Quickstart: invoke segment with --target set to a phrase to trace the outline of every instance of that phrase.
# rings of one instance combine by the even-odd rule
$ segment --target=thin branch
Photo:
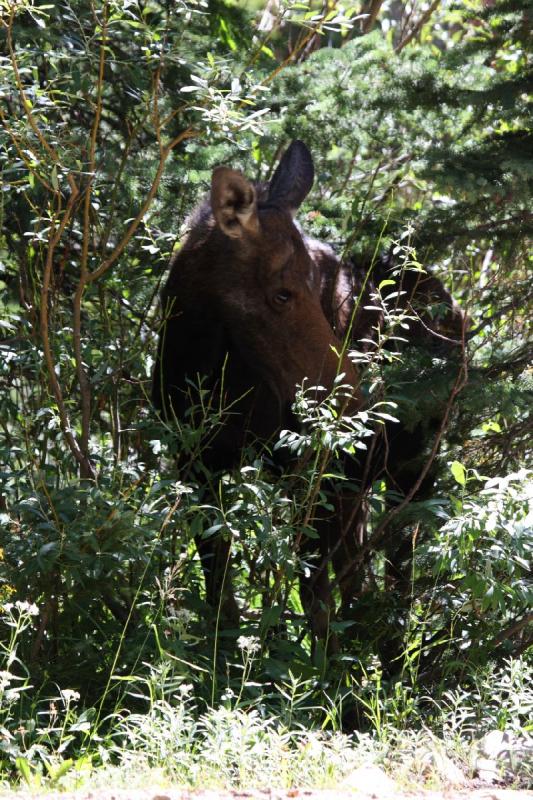
[[[54,192],[52,185],[43,177],[39,173],[37,169],[32,165],[30,160],[16,136],[15,132],[10,127],[2,109],[0,107],[0,119],[4,128],[9,136],[21,160],[24,163],[28,173],[33,175],[50,193]]]
[[[94,477],[92,466],[80,447],[72,429],[64,401],[63,394],[55,370],[55,364],[50,343],[49,332],[49,316],[48,312],[50,287],[53,263],[53,255],[67,225],[71,219],[78,196],[78,187],[74,184],[74,190],[71,194],[59,225],[54,230],[54,222],[52,222],[41,292],[40,331],[49,383],[57,404],[61,428],[70,449],[81,468],[87,476]]]
[[[420,17],[410,30],[395,48],[395,53],[400,53],[404,48],[408,44],[418,35],[423,27],[430,18],[439,5],[441,0],[433,0],[433,1],[426,11]]]
[[[509,639],[533,622],[533,612],[530,612],[524,617],[513,624],[503,631],[494,639],[493,644],[495,646],[499,646],[505,641]]]
[[[265,86],[271,83],[291,62],[295,61],[298,56],[314,36],[321,33],[320,28],[322,20],[317,23],[316,27],[311,29],[295,46],[285,59],[264,79],[263,79],[259,85]]]
[[[363,21],[361,30],[363,34],[369,33],[372,29],[376,21],[384,0],[371,0],[369,7],[365,8],[363,13],[367,15]]]
[[[80,389],[81,411],[81,428],[80,447],[87,461],[89,460],[89,443],[91,408],[91,391],[90,382],[83,364],[83,358],[81,342],[81,308],[88,275],[88,265],[90,230],[90,215],[93,183],[96,172],[96,142],[101,118],[107,33],[107,15],[108,7],[106,2],[103,11],[103,21],[100,45],[96,106],[89,145],[88,171],[91,177],[85,191],[83,214],[83,230],[82,249],[80,266],[81,272],[73,302],[73,340],[76,368]],[[81,477],[85,478],[90,476],[85,474],[85,466],[81,465]]]
[[[57,166],[61,166],[61,162],[58,154],[51,144],[46,140],[37,123],[31,109],[31,104],[29,103],[23,88],[15,52],[13,47],[12,32],[13,24],[15,13],[15,9],[13,8],[7,27],[7,42],[16,83],[26,117],[35,135],[43,148]],[[78,189],[70,172],[67,177],[72,193],[78,193]],[[59,195],[59,190],[54,191]]]
[[[508,303],[501,305],[495,310],[491,310],[490,316],[482,315],[480,324],[468,332],[467,338],[471,339],[478,335],[483,329],[491,325],[505,315],[510,311],[516,310],[516,301],[513,299]],[[526,306],[533,298],[533,293],[528,292],[524,299],[524,305]]]
[[[405,509],[415,496],[427,475],[435,459],[448,424],[449,417],[456,398],[466,384],[468,376],[467,354],[465,344],[467,318],[465,314],[463,322],[462,340],[463,348],[462,362],[452,389],[437,433],[430,453],[414,484],[401,502],[386,515],[366,543],[362,545],[361,549],[357,556],[349,562],[341,573],[337,575],[334,583],[335,587],[347,576],[350,571],[358,569],[365,561],[370,553],[374,551],[381,543],[391,522]]]
[[[40,331],[49,384],[57,404],[61,428],[70,449],[81,468],[88,475],[93,476],[92,468],[73,432],[67,412],[61,388],[56,374],[49,334],[49,298],[54,252],[71,218],[80,192],[72,174],[68,172],[67,179],[71,192],[60,223],[56,225],[61,211],[62,193],[58,190],[53,190],[58,202],[57,217],[51,221],[47,255],[44,270],[40,301]],[[61,166],[59,156],[43,135],[34,117],[22,84],[12,40],[12,29],[15,11],[13,9],[7,27],[7,41],[16,83],[27,121],[41,145],[55,164]]]
[[[161,150],[160,159],[156,174],[145,200],[141,208],[131,224],[122,239],[116,247],[110,257],[103,262],[97,269],[89,273],[87,279],[88,284],[100,278],[118,259],[134,235],[150,206],[158,190],[164,171],[167,159],[173,149],[184,140],[201,135],[198,130],[191,128],[187,128],[178,135],[168,144]]]
[[[447,240],[458,237],[469,236],[494,232],[496,234],[501,231],[504,233],[509,230],[509,226],[520,225],[526,225],[531,226],[533,223],[533,214],[525,210],[519,213],[509,217],[480,224],[471,228],[459,228],[449,232],[438,234],[439,238]],[[525,229],[530,231],[530,228]]]
[[[437,332],[426,324],[418,312],[412,306],[411,302],[407,302],[407,308],[413,316],[417,323],[418,323],[432,336],[441,340],[449,343],[456,346],[461,346],[462,344],[461,340],[453,339]],[[466,338],[470,338],[468,333]]]

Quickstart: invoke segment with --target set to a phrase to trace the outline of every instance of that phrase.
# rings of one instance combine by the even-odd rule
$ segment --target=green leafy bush
[[[481,9],[458,2],[405,44],[392,6],[371,34],[349,19],[359,7],[328,21],[311,9],[284,7],[279,12],[291,22],[262,33],[242,8],[218,2],[161,3],[67,2],[39,6],[29,0],[0,1],[0,169],[2,173],[0,259],[0,602],[35,605],[40,614],[2,623],[6,643],[17,624],[17,644],[6,644],[2,715],[24,722],[44,761],[83,749],[79,741],[97,707],[93,733],[117,708],[143,715],[147,700],[127,693],[132,680],[150,680],[151,667],[162,664],[173,687],[191,684],[196,704],[185,719],[197,720],[231,690],[239,708],[261,702],[261,714],[287,710],[287,681],[305,682],[307,716],[313,724],[377,726],[375,712],[381,702],[398,724],[420,723],[424,696],[440,699],[487,661],[498,671],[510,656],[531,657],[531,530],[528,414],[531,404],[527,235],[531,234],[531,39],[525,3],[514,0]],[[335,623],[343,648],[336,659],[313,647],[295,584],[308,564],[297,547],[303,535],[313,537],[313,504],[329,503],[324,482],[357,493],[333,452],[363,453],[370,428],[397,414],[410,432],[450,398],[451,372],[433,352],[396,352],[391,339],[405,321],[386,308],[389,286],[378,287],[372,301],[385,306],[389,323],[374,357],[353,342],[370,404],[360,416],[340,421],[333,405],[313,406],[302,390],[296,405],[307,427],[284,435],[284,444],[309,457],[303,467],[281,470],[271,453],[246,453],[234,474],[212,474],[200,465],[203,431],[186,419],[171,427],[156,417],[149,398],[159,319],[156,299],[171,251],[179,247],[187,216],[206,190],[212,167],[223,160],[265,180],[278,151],[294,136],[306,140],[317,162],[317,183],[302,216],[303,227],[361,266],[370,266],[383,249],[407,269],[434,269],[469,316],[468,383],[454,401],[435,462],[431,494],[403,506],[401,495],[377,480],[369,493],[370,527],[360,567],[361,591],[353,619]],[[231,542],[233,575],[244,622],[240,631],[221,630],[215,609],[207,607],[193,538],[221,534]],[[401,591],[390,580],[390,549],[369,539],[382,526],[405,548]],[[47,740],[34,732],[38,698],[64,704]],[[34,756],[10,727],[2,745],[8,766]],[[252,637],[259,650],[245,664],[239,659],[238,636]],[[74,719],[59,685],[81,694],[81,716]],[[205,394],[204,426],[222,423]],[[196,473],[177,468],[176,451],[197,465]],[[161,704],[154,725],[174,711]]]

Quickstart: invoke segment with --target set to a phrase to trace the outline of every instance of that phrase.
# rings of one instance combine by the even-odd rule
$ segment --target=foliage
[[[313,762],[314,734],[293,734],[295,720],[332,728],[405,726],[423,721],[422,697],[451,698],[460,675],[472,704],[479,669],[489,660],[495,675],[515,655],[524,675],[531,644],[531,526],[528,415],[531,402],[527,236],[531,234],[531,30],[523,0],[478,6],[468,1],[447,5],[433,20],[396,18],[392,6],[366,29],[358,5],[319,12],[283,4],[270,31],[259,26],[245,9],[216,0],[173,3],[0,0],[0,168],[2,175],[0,254],[0,600],[2,604],[2,751],[7,771],[31,774],[40,758],[51,777],[62,758],[96,752],[96,738],[116,725],[109,713],[127,708],[120,732],[142,751],[162,726],[173,731],[185,718],[216,763],[215,743],[232,716],[216,704],[230,704],[241,742],[252,729],[246,764],[228,758],[228,781],[252,769],[258,741],[285,757],[290,743],[303,742],[302,771]],[[226,160],[259,180],[268,177],[276,153],[294,136],[306,140],[317,162],[317,182],[302,225],[360,265],[371,266],[386,248],[405,270],[433,268],[470,316],[468,382],[454,404],[435,466],[431,497],[402,506],[395,522],[408,549],[406,591],[389,585],[384,546],[370,547],[362,560],[363,588],[354,624],[336,623],[344,648],[333,660],[311,644],[295,585],[300,572],[314,568],[297,550],[302,535],[313,537],[313,509],[326,501],[324,480],[351,488],[336,452],[362,453],[372,428],[399,415],[409,431],[426,422],[436,402],[445,407],[454,377],[437,353],[393,350],[391,340],[408,320],[395,312],[385,284],[371,298],[389,318],[383,340],[372,357],[355,343],[353,356],[364,368],[369,407],[362,415],[340,421],[334,404],[314,404],[302,389],[296,406],[305,427],[282,440],[308,459],[300,470],[280,470],[277,453],[246,453],[234,474],[211,474],[200,465],[203,434],[222,420],[204,392],[203,430],[182,419],[178,431],[157,418],[148,399],[158,323],[156,298],[169,258],[215,164]],[[241,631],[225,631],[205,601],[194,537],[199,533],[231,540],[237,597],[246,617]],[[369,497],[372,531],[379,531],[403,500],[377,481]],[[195,760],[196,740],[164,742],[191,755],[191,776],[206,766]],[[152,671],[160,669],[173,689],[160,695]],[[394,675],[384,668],[386,647],[395,639]],[[130,691],[132,680],[151,687],[148,722],[146,695]],[[197,471],[178,469],[174,453],[185,454]],[[48,703],[48,727],[34,723],[42,702]],[[80,716],[62,690],[80,692]],[[487,693],[479,692],[479,705],[496,713]],[[501,724],[523,724],[515,708]],[[252,637],[249,649],[237,647],[238,636]],[[28,617],[24,601],[40,613]]]
[[[87,739],[94,716],[92,708],[79,713],[75,709],[79,693],[69,689],[60,690],[58,695],[40,702],[34,696],[29,704],[24,704],[24,695],[28,695],[33,688],[29,682],[29,671],[17,653],[32,620],[39,612],[37,607],[18,600],[15,604],[5,604],[1,620],[2,626],[9,629],[9,638],[2,644],[0,652],[0,728],[2,735],[0,754],[3,774],[6,765],[10,765],[30,786],[37,787],[45,775],[51,785],[58,783],[73,767],[80,770],[90,764],[90,759],[75,753]]]
[[[403,710],[409,705],[404,691],[397,684],[395,696],[385,696],[376,673],[358,691],[374,697],[373,712],[380,721],[373,735],[308,729],[310,682],[292,679],[275,687],[287,702],[277,715],[265,714],[264,697],[253,707],[241,707],[239,698],[227,689],[221,706],[198,714],[192,684],[176,682],[168,661],[152,666],[149,676],[130,680],[130,695],[142,700],[143,710],[136,714],[123,709],[106,722],[107,737],[103,740],[95,709],[78,710],[79,694],[63,689],[56,698],[34,698],[31,717],[21,719],[12,713],[20,691],[16,676],[25,670],[15,653],[35,609],[21,603],[7,607],[2,620],[12,628],[11,641],[1,654],[2,678],[0,702],[3,758],[32,790],[47,786],[61,789],[77,787],[124,786],[167,784],[221,788],[280,787],[336,787],[353,784],[352,771],[375,763],[390,771],[399,786],[422,782],[448,787],[457,774],[465,776],[472,770],[480,734],[492,730],[522,731],[529,718],[533,701],[530,664],[509,658],[499,670],[485,667],[470,674],[467,683],[445,693],[441,705],[431,704],[429,713],[423,697],[411,697],[410,722],[419,714],[425,723],[417,730],[404,730]],[[244,639],[239,643],[244,666],[258,655],[256,642]],[[526,759],[515,767],[514,779],[527,786],[532,776]],[[330,697],[329,717],[341,697]],[[241,690],[249,680],[244,669]]]
[[[533,485],[531,473],[523,470],[518,473],[489,480],[478,494],[454,499],[455,512],[452,518],[442,526],[436,539],[426,550],[433,567],[434,575],[446,582],[448,588],[447,597],[441,596],[437,601],[441,607],[448,606],[446,614],[453,618],[453,628],[455,636],[463,628],[462,636],[473,660],[487,647],[486,637],[493,637],[494,633],[489,620],[496,610],[504,629],[497,632],[496,643],[509,643],[507,625],[513,626],[531,606],[533,599],[527,573],[533,556],[531,536]],[[468,479],[461,474],[459,482],[465,487]]]

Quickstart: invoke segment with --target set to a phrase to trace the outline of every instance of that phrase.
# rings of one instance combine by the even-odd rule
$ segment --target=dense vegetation
[[[24,0],[0,0],[0,167],[2,174],[0,253],[0,595],[1,604],[0,755],[6,774],[38,762],[58,746],[95,754],[113,711],[143,713],[152,702],[186,697],[199,714],[220,705],[247,708],[328,727],[381,727],[386,716],[401,727],[429,720],[458,691],[478,728],[525,724],[531,699],[514,708],[510,684],[491,710],[487,689],[474,700],[481,670],[497,674],[516,658],[526,672],[532,644],[532,536],[529,408],[531,404],[529,245],[533,229],[532,28],[526,0],[413,5],[372,3],[354,6],[270,3],[258,18],[244,8],[217,0],[162,2],[158,0],[70,0],[47,4]],[[365,577],[356,629],[339,624],[343,652],[332,659],[311,645],[294,583],[303,565],[296,547],[306,498],[321,501],[312,469],[294,478],[251,451],[232,475],[179,471],[173,453],[197,458],[201,432],[184,420],[180,432],[158,419],[149,399],[159,320],[157,298],[170,253],[179,245],[186,218],[207,189],[212,167],[224,161],[258,180],[268,178],[278,153],[295,137],[307,141],[317,164],[317,180],[301,219],[304,228],[358,264],[372,264],[378,253],[391,253],[399,269],[433,269],[469,316],[469,335],[460,366],[468,380],[454,398],[440,446],[431,496],[402,508],[401,528],[410,543],[408,592],[387,585],[383,546],[371,548],[364,560]],[[398,361],[385,349],[365,360],[365,392],[388,396],[406,428],[424,421],[434,403],[447,403],[456,377],[426,353],[410,352]],[[225,631],[205,602],[194,537],[199,532],[231,537],[236,587],[245,622],[240,631]],[[65,723],[44,741],[36,717],[42,700],[58,695]],[[392,499],[381,481],[371,491],[371,529],[382,527]],[[401,638],[393,670],[381,663],[380,654],[390,637]],[[314,449],[324,446],[325,421],[306,442]],[[81,715],[72,716],[69,689],[80,694]],[[373,301],[386,306],[389,285]],[[391,332],[404,321],[390,316]]]

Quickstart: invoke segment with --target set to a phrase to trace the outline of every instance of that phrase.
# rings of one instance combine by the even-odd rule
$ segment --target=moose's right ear
[[[213,171],[210,196],[212,211],[217,225],[225,234],[232,238],[241,238],[248,234],[258,233],[259,223],[257,211],[256,194],[253,185],[240,173],[225,167],[218,167]]]
[[[312,156],[305,143],[299,140],[294,140],[282,157],[270,182],[268,197],[268,201],[284,208],[294,214],[297,210],[311,189],[314,181],[314,166]]]

